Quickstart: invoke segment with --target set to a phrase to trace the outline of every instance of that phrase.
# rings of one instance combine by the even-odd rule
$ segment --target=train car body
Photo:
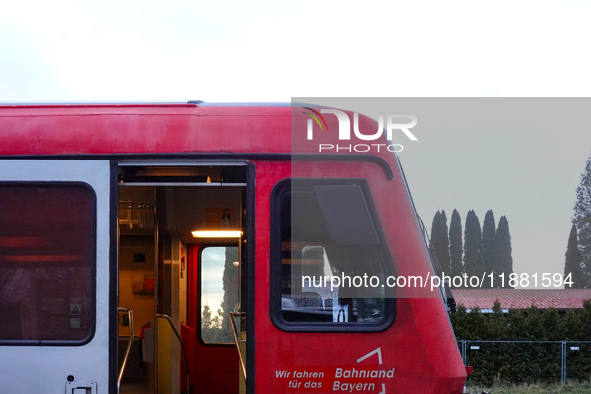
[[[187,103],[183,104],[117,105],[5,105],[0,107],[0,390],[12,393],[104,394],[109,393],[223,393],[462,393],[466,374],[443,301],[421,286],[382,287],[386,278],[435,275],[400,164],[383,135],[370,144],[353,133],[350,141],[337,140],[337,117],[325,115],[322,129],[304,109],[287,105]],[[381,285],[348,286],[305,280],[309,277],[360,277],[374,277]],[[360,115],[358,128],[375,131],[378,123]],[[340,144],[340,152],[328,148]]]

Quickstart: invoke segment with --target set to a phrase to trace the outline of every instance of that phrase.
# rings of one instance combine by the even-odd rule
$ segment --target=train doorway
[[[236,393],[244,391],[244,365],[247,350],[244,341],[246,336],[245,311],[247,289],[246,272],[248,268],[247,233],[249,217],[246,207],[248,167],[246,163],[201,164],[185,163],[174,165],[124,163],[119,166],[118,185],[118,247],[119,311],[117,325],[118,347],[118,383],[121,393],[140,393],[144,394],[209,392]]]

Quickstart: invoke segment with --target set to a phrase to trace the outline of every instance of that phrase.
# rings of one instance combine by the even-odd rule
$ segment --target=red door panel
[[[186,347],[189,363],[192,392],[203,393],[236,394],[238,390],[239,368],[239,360],[236,347],[232,345],[205,345],[200,338],[201,325],[200,314],[200,306],[198,301],[199,287],[198,270],[200,245],[188,245],[189,284],[188,293],[189,326],[182,325],[181,334]],[[181,391],[186,389],[184,365],[181,372]]]
[[[299,162],[257,162],[256,212],[255,335],[256,341],[255,393],[318,393],[341,392],[392,393],[462,393],[466,374],[446,311],[440,298],[409,298],[422,296],[419,289],[400,289],[397,301],[397,317],[393,324],[383,332],[287,332],[276,327],[270,317],[270,264],[278,263],[269,260],[271,191],[280,179],[296,176],[346,178],[365,178],[368,182],[390,251],[399,275],[425,275],[431,268],[408,195],[394,161],[390,164],[397,176],[389,182],[379,167],[372,163],[324,162],[313,163]]]

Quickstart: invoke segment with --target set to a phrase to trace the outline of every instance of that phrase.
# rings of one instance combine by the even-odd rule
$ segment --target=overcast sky
[[[591,3],[584,1],[535,1],[457,2],[423,1],[388,2],[300,1],[287,2],[107,1],[96,3],[73,1],[6,2],[0,14],[0,101],[183,101],[194,99],[209,101],[288,101],[295,96],[354,97],[552,97],[589,96],[591,91],[589,38],[591,34]],[[589,125],[581,118],[582,126],[557,129],[539,136],[520,127],[510,129],[513,134],[497,135],[502,126],[492,130],[479,126],[464,129],[462,136],[455,127],[424,128],[417,142],[401,154],[417,206],[428,227],[437,208],[446,210],[449,218],[456,207],[464,220],[468,209],[475,209],[482,223],[487,209],[494,210],[497,222],[501,215],[507,216],[512,236],[516,271],[527,270],[534,258],[546,270],[562,272],[576,186],[591,148]],[[465,176],[480,171],[488,186],[468,184]],[[542,205],[551,213],[533,212]],[[499,167],[489,163],[507,158]],[[461,159],[468,150],[472,156]]]

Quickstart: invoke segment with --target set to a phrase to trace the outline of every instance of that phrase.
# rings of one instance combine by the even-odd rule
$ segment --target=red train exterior
[[[331,392],[388,393],[462,393],[466,374],[444,302],[426,289],[414,287],[398,288],[391,321],[367,330],[363,324],[353,329],[307,328],[306,323],[294,329],[276,323],[277,303],[283,301],[275,290],[277,277],[272,268],[282,265],[273,256],[273,234],[276,230],[273,193],[282,179],[365,180],[379,221],[383,239],[397,275],[407,277],[433,275],[433,268],[399,161],[386,147],[390,144],[383,136],[373,143],[382,143],[382,149],[359,153],[345,149],[319,152],[319,144],[370,144],[353,136],[349,142],[336,140],[337,118],[325,115],[327,130],[316,128],[313,142],[305,138],[309,117],[301,107],[269,104],[220,104],[195,102],[182,104],[102,105],[5,105],[0,108],[0,162],[39,162],[41,167],[52,161],[105,161],[111,170],[110,190],[117,189],[116,171],[123,163],[140,162],[145,166],[166,166],[167,162],[225,167],[225,162],[243,161],[249,168],[244,190],[247,215],[243,229],[248,235],[243,258],[249,268],[242,284],[248,291],[247,303],[242,310],[245,315],[246,349],[244,360],[247,377],[244,389],[248,393],[327,393]],[[240,365],[235,346],[208,347],[201,344],[198,336],[201,312],[193,304],[199,284],[197,265],[202,244],[187,244],[189,270],[187,318],[180,320],[182,335],[189,353],[191,392],[238,392]],[[75,376],[75,381],[97,381],[96,393],[115,392],[118,367],[114,362],[116,327],[117,290],[112,283],[117,277],[117,259],[111,255],[108,276],[111,283],[97,282],[97,312],[102,299],[109,304],[108,351],[107,377],[99,378]],[[0,359],[10,356],[17,374],[27,377],[19,369],[43,370],[45,365],[59,363],[51,357],[61,357],[57,352],[52,355],[51,347],[26,348],[26,360],[14,359],[19,343],[3,343],[0,329]],[[14,378],[0,367],[0,387],[10,387],[13,392],[30,392],[40,385],[6,383]],[[117,208],[111,207],[109,242],[110,249],[117,248],[112,222]],[[360,128],[373,131],[377,126],[375,121],[361,116]],[[61,391],[68,374],[66,367],[55,385]],[[231,369],[214,368],[224,362],[230,359]],[[1,167],[0,178],[2,184],[9,167]],[[184,365],[178,360],[177,371],[184,376]],[[74,348],[98,346],[92,341]],[[179,390],[186,390],[185,380],[181,377]],[[95,336],[101,328],[97,321]]]

